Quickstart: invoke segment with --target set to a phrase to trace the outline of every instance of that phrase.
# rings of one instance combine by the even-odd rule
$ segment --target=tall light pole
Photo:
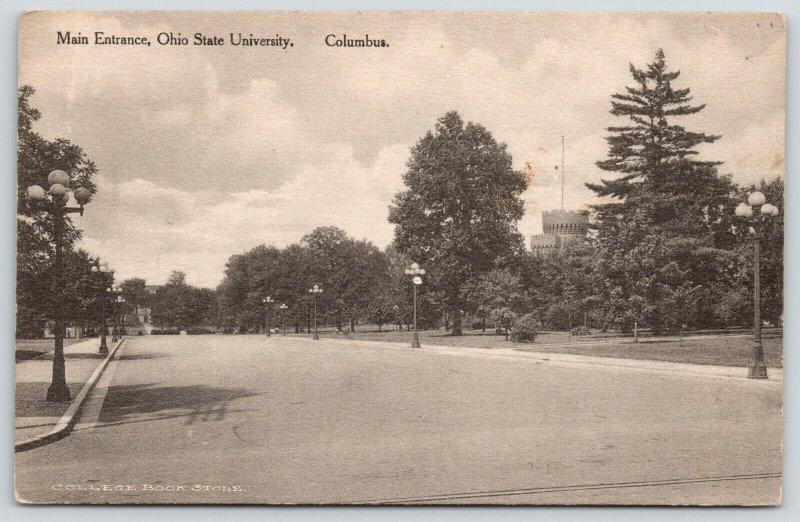
[[[35,203],[39,210],[45,211],[53,220],[53,235],[54,245],[52,293],[56,304],[53,311],[54,333],[54,352],[51,383],[47,391],[46,402],[62,402],[70,400],[70,392],[66,382],[64,350],[64,285],[62,280],[64,275],[64,259],[63,255],[65,219],[68,214],[75,213],[83,215],[84,207],[91,199],[91,192],[85,187],[74,188],[72,192],[78,207],[68,207],[70,178],[68,174],[61,170],[54,170],[49,173],[47,180],[50,188],[47,192],[39,185],[29,186],[26,191],[27,197]]]
[[[750,226],[750,234],[754,247],[753,253],[754,261],[754,321],[752,359],[748,374],[751,379],[764,379],[768,378],[764,358],[761,336],[760,297],[760,241],[762,227],[766,219],[779,214],[779,209],[773,205],[766,203],[766,199],[763,193],[755,191],[748,196],[746,203],[740,203],[735,210],[735,216],[746,219]]]
[[[122,340],[125,330],[124,322],[126,317],[125,308],[126,299],[120,295],[117,297],[117,301],[119,304],[119,308],[117,313],[118,319],[118,340]]]
[[[284,303],[283,303],[278,307],[281,311],[282,335],[285,336],[285,317],[286,309],[289,307]]]
[[[112,302],[112,341],[114,344],[117,340],[117,325],[116,321],[117,299],[117,287],[113,287],[108,290],[111,292]]]
[[[317,299],[318,295],[322,293],[323,289],[319,285],[315,284],[308,292],[313,295],[314,309],[314,331],[313,340],[318,340],[319,338],[318,334],[317,313]]]
[[[106,306],[106,296],[101,294],[101,328],[99,353],[103,354],[107,354],[108,350],[106,338],[107,329],[106,314],[105,310]],[[97,273],[101,273],[103,277],[103,284],[105,288],[106,278],[105,274],[107,274],[109,270],[107,261],[99,261],[98,265],[92,266],[92,272]]]
[[[271,296],[267,296],[261,301],[264,303],[266,310],[266,319],[267,333],[267,337],[271,337],[270,313],[272,303],[274,303],[274,299],[271,298]]]
[[[121,329],[118,328],[118,308],[121,307],[124,300],[121,295],[121,288],[117,286],[109,289],[112,296],[112,322],[113,326],[112,331],[112,342],[116,342],[121,336]]]
[[[405,274],[410,276],[413,287],[413,334],[411,348],[420,348],[417,324],[417,286],[421,285],[423,281],[421,276],[425,275],[425,270],[421,268],[418,263],[413,263],[409,268],[405,269]]]
[[[116,333],[113,327],[114,323],[114,313],[116,305],[115,300],[114,289],[110,286],[106,288],[106,292],[110,298],[112,306],[112,342],[116,342]],[[103,326],[104,332],[105,334],[107,330],[107,319],[104,314],[104,322]]]

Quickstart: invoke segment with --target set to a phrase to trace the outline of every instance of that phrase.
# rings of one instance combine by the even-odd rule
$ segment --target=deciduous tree
[[[472,122],[465,124],[455,111],[448,113],[437,121],[434,132],[427,132],[411,150],[407,171],[403,177],[407,190],[397,193],[390,208],[389,221],[395,225],[395,242],[398,249],[428,270],[426,282],[443,293],[445,303],[452,311],[454,335],[461,335],[462,289],[467,282],[492,269],[498,260],[522,249],[522,238],[515,226],[523,214],[523,204],[519,196],[526,188],[523,173],[513,170],[511,156],[503,143],[498,143],[484,126]]]

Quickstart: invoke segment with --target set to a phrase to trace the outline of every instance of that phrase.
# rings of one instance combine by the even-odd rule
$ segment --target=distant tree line
[[[267,309],[262,300],[269,295],[275,302],[272,306],[273,327],[284,320],[295,332],[306,331],[311,327],[314,297],[307,291],[316,284],[324,290],[317,298],[318,319],[322,324],[334,326],[340,331],[355,329],[356,323],[369,322],[380,327],[391,322],[407,323],[410,319],[410,289],[403,279],[403,271],[410,261],[390,248],[383,252],[368,241],[353,239],[337,227],[320,227],[303,237],[300,242],[281,249],[262,245],[240,255],[233,255],[227,264],[224,278],[217,290],[221,325],[228,330],[243,331],[266,328]],[[422,322],[433,323],[427,302],[423,300],[421,316]],[[279,312],[279,304],[287,304],[286,312]]]
[[[151,308],[150,322],[155,326],[161,329],[188,329],[194,327],[213,325],[217,322],[218,311],[217,306],[217,297],[214,290],[205,288],[198,288],[187,284],[185,272],[173,271],[170,275],[166,284],[156,289],[155,294],[146,296]]]

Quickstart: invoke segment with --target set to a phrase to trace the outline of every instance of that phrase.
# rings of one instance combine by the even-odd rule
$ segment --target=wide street
[[[128,338],[102,377],[72,434],[59,442],[16,454],[16,489],[21,500],[30,502],[131,503],[327,503],[400,502],[433,503],[768,503],[780,496],[781,448],[781,383],[676,372],[648,371],[605,365],[555,364],[539,355],[501,356],[484,349],[485,355],[284,337],[216,336],[155,336]]]

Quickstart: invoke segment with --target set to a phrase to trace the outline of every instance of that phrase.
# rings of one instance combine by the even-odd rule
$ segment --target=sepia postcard
[[[782,492],[783,284],[786,28],[780,13],[124,11],[31,11],[19,16],[15,390],[15,495],[24,504],[579,505],[779,505]]]

